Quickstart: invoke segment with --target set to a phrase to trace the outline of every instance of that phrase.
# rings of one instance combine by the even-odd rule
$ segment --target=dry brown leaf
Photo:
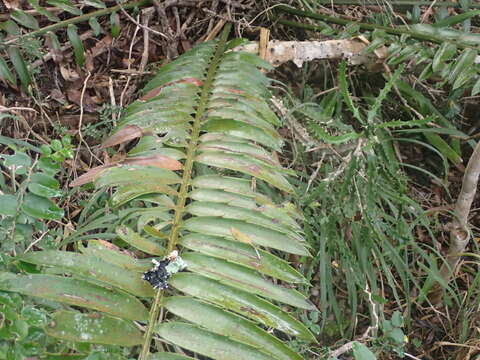
[[[75,180],[71,182],[69,186],[72,187],[80,186],[88,183],[94,181],[97,176],[104,170],[113,166],[114,165],[108,164],[110,165],[103,165],[90,169],[89,171],[75,179]]]
[[[150,99],[158,95],[159,95],[163,88],[174,84],[183,83],[189,83],[194,84],[194,85],[199,87],[203,85],[202,81],[196,78],[190,77],[186,78],[185,78],[165,84],[160,87],[153,89],[146,94],[139,98],[140,101],[145,101]]]
[[[113,146],[135,139],[144,135],[141,128],[136,125],[128,125],[115,133],[106,140],[101,146],[101,148],[105,148]]]

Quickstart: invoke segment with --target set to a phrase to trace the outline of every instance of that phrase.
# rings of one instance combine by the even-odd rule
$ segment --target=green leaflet
[[[217,280],[221,283],[244,290],[251,293],[254,293],[267,298],[285,303],[290,305],[309,310],[316,310],[315,306],[306,300],[304,296],[294,290],[276,286],[276,285],[260,276],[256,271],[216,258],[200,254],[190,253],[185,253],[182,257],[187,264],[189,270],[195,273]]]
[[[203,355],[216,359],[223,360],[239,358],[241,359],[264,360],[271,360],[271,356],[260,352],[252,347],[215,334],[198,327],[183,323],[177,322],[171,322],[158,325],[155,329],[161,337],[180,346]]]
[[[142,338],[142,334],[135,325],[130,322],[103,314],[99,313],[85,314],[77,312],[67,311],[59,311],[53,314],[52,320],[44,330],[48,335],[65,340],[77,342],[88,342],[102,344],[112,345],[131,346],[141,344]]]
[[[226,336],[232,339],[252,346],[262,351],[270,354],[280,360],[298,360],[302,359],[299,355],[294,352],[282,342],[262,329],[255,326],[255,324],[237,315],[224,311],[217,307],[201,301],[196,300],[190,297],[173,296],[166,298],[163,304],[168,310],[174,314],[205,328],[209,329],[217,334]]]
[[[260,249],[256,249],[250,245],[234,241],[229,241],[221,238],[197,234],[190,234],[183,237],[181,241],[181,245],[195,251],[243,265],[249,268],[254,269],[260,272],[287,282],[306,283],[306,279],[298,272],[290,266],[287,262]]]
[[[281,309],[262,299],[256,296],[220,283],[214,280],[209,279],[199,275],[188,273],[178,273],[172,276],[170,283],[173,287],[187,294],[232,310],[253,320],[274,328],[286,333],[303,339],[309,341],[316,341],[314,337],[303,324]]]
[[[238,220],[218,218],[213,216],[206,216],[202,217],[194,217],[183,222],[182,229],[203,234],[223,237],[230,240],[235,240],[235,236],[232,229],[236,229],[249,238],[251,242],[259,245],[291,253],[305,256],[309,256],[309,252],[302,243],[293,238],[281,233],[264,227]]]
[[[68,252],[52,250],[46,250],[48,251],[32,252],[17,257],[23,261],[39,265],[56,267],[61,268],[72,274],[86,278],[96,280],[106,284],[106,286],[111,285],[137,296],[144,297],[150,297],[154,295],[152,288],[146,283],[134,272],[104,261],[96,257]]]
[[[126,226],[121,226],[116,229],[117,235],[123,240],[136,248],[145,252],[149,254],[156,255],[165,255],[165,249],[156,242],[141,236],[130,228]]]
[[[146,309],[140,301],[134,297],[125,293],[114,290],[108,289],[80,280],[50,275],[36,274],[31,274],[27,276],[17,275],[5,272],[0,272],[0,290],[18,292],[27,295],[39,297],[73,305],[80,306],[99,311],[122,318],[133,320],[145,321],[148,314]]]

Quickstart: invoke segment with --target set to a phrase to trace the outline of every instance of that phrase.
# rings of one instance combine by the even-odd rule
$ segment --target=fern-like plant
[[[119,238],[149,255],[164,257],[178,249],[187,267],[168,278],[168,289],[155,291],[141,276],[151,266],[150,261],[135,259],[106,241],[90,240],[87,247],[79,244],[82,254],[63,251],[30,252],[19,257],[22,261],[50,267],[50,274],[28,274],[0,273],[0,289],[44,298],[97,311],[82,313],[71,308],[54,313],[52,322],[46,330],[50,335],[69,340],[128,346],[144,344],[139,359],[193,359],[180,350],[181,355],[168,354],[181,348],[215,359],[301,359],[300,355],[284,344],[287,335],[308,341],[316,341],[309,330],[282,307],[273,302],[308,310],[316,309],[293,285],[305,283],[304,277],[277,255],[281,252],[309,256],[309,251],[296,220],[298,216],[291,206],[275,204],[266,193],[255,189],[271,187],[287,193],[293,190],[284,176],[290,173],[282,167],[272,152],[280,150],[283,141],[275,129],[279,121],[268,105],[268,79],[258,68],[270,66],[255,55],[231,51],[237,41],[227,42],[228,26],[220,40],[201,44],[166,66],[147,84],[143,97],[128,107],[115,132],[103,145],[110,146],[140,138],[123,163],[92,170],[76,180],[74,186],[93,180],[98,188],[115,187],[111,201],[113,206],[124,206],[122,225],[116,230]],[[158,334],[165,343],[164,351],[149,356],[152,334]],[[144,322],[148,322],[147,329],[143,335],[131,321]],[[145,305],[153,298],[150,314]],[[57,275],[67,272],[71,277]]]

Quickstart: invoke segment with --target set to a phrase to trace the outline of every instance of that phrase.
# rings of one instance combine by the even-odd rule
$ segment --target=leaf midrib
[[[195,115],[189,144],[188,145],[181,185],[176,204],[174,218],[171,229],[167,247],[167,255],[175,249],[177,244],[180,230],[183,220],[183,215],[185,210],[185,206],[191,181],[193,165],[200,134],[202,121],[205,116],[208,101],[215,75],[224,52],[227,38],[232,24],[227,23],[224,28],[207,73],[206,79],[203,85],[197,109]],[[139,360],[147,360],[151,340],[158,316],[163,295],[163,291],[159,289],[156,294],[154,302],[150,311],[148,326],[145,336]]]

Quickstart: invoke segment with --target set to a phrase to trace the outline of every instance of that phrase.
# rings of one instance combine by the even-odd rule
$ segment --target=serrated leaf
[[[27,28],[35,30],[39,29],[39,25],[37,20],[31,14],[27,13],[24,11],[19,9],[15,9],[10,15],[11,18],[21,25]]]
[[[98,258],[70,252],[51,250],[43,250],[45,251],[31,252],[17,257],[22,261],[39,265],[56,267],[64,270],[72,274],[86,278],[90,278],[103,283],[108,287],[113,286],[140,297],[150,297],[154,295],[152,287],[146,282],[142,280],[138,273],[130,271],[118,266],[104,261]]]
[[[252,346],[270,355],[279,360],[300,360],[303,358],[294,352],[282,342],[267,332],[255,326],[255,324],[237,315],[225,311],[218,307],[187,297],[174,296],[166,298],[163,303],[166,309],[178,316],[184,319],[194,323],[215,333]]]
[[[23,294],[83,307],[105,312],[118,317],[133,320],[145,321],[148,317],[148,312],[140,301],[130,295],[113,290],[108,289],[80,280],[51,275],[33,274],[26,276],[5,272],[0,272],[0,290],[6,291],[17,292]]]
[[[64,211],[56,205],[49,199],[29,193],[25,195],[24,201],[22,205],[22,209],[26,214],[35,218],[51,220],[58,220],[62,218],[64,214]]]
[[[286,333],[303,339],[309,341],[316,341],[314,337],[303,324],[284,311],[268,302],[257,297],[256,296],[220,283],[202,276],[189,273],[182,272],[173,275],[169,281],[171,286],[189,295],[194,296],[207,301],[232,310],[253,320],[277,329]]]
[[[80,67],[84,66],[85,60],[85,51],[82,40],[81,40],[79,35],[78,34],[78,29],[75,25],[71,24],[69,24],[67,28],[67,35],[69,40],[72,45],[74,52],[76,64]]]
[[[137,345],[142,343],[142,334],[132,322],[110,316],[100,313],[82,313],[64,310],[55,312],[52,317],[52,321],[45,328],[45,332],[50,336],[73,342],[85,342],[99,344],[129,346]]]
[[[24,88],[27,89],[31,82],[30,73],[24,60],[18,48],[13,46],[10,46],[7,51],[8,51],[9,57],[17,73]]]

